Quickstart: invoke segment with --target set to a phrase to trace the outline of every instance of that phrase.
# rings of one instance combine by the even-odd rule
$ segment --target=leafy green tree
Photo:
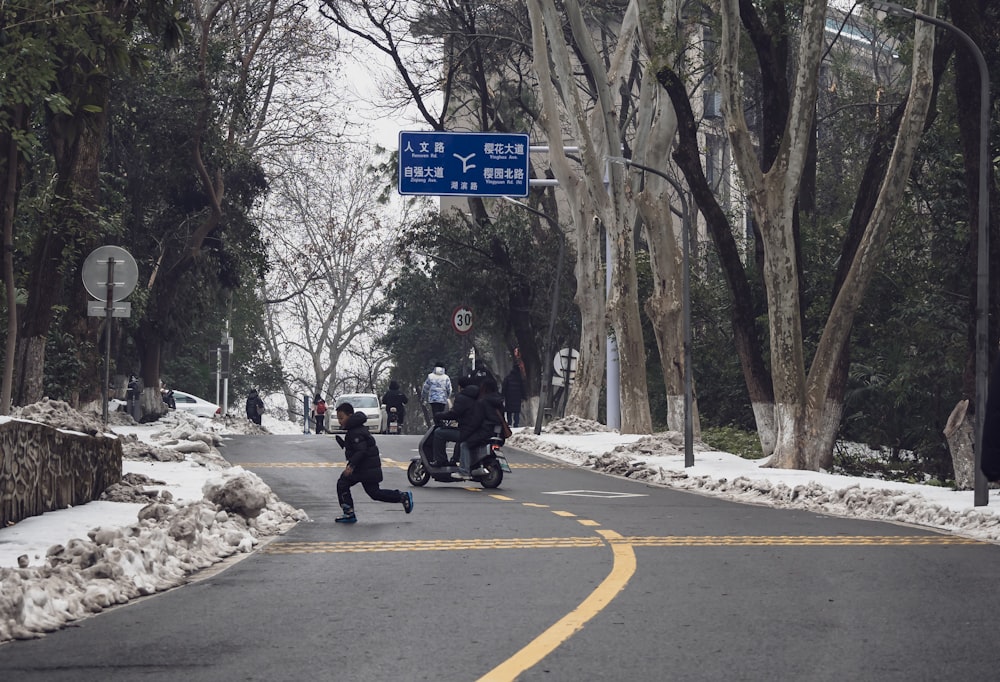
[[[397,379],[418,390],[433,362],[443,362],[453,377],[471,370],[467,355],[471,347],[501,376],[511,367],[513,348],[530,349],[532,354],[539,354],[543,339],[536,333],[524,331],[547,329],[551,306],[552,282],[558,244],[550,232],[540,230],[521,212],[503,208],[495,221],[476,225],[460,216],[429,216],[399,237],[400,273],[386,297],[389,327],[381,342],[391,351],[396,367]],[[564,269],[555,339],[557,343],[574,338],[579,329],[572,303],[572,280],[568,267]],[[459,337],[451,328],[451,313],[459,304],[473,308],[475,328],[468,338]],[[526,367],[529,381],[538,376],[540,366]]]
[[[177,32],[174,0],[68,0],[57,3],[12,0],[0,6],[0,134],[3,144],[3,203],[8,330],[3,381],[3,412],[13,400],[21,403],[41,398],[46,341],[61,300],[75,294],[74,304],[61,319],[69,332],[79,341],[73,346],[81,350],[97,324],[84,316],[85,302],[79,283],[79,267],[85,254],[109,231],[107,215],[100,203],[99,167],[110,83],[116,75],[137,66],[147,46],[131,42],[133,31],[140,24],[168,42]],[[15,279],[20,238],[14,236],[14,224],[32,225],[30,257],[19,283]],[[19,220],[19,204],[33,200],[27,176],[35,178],[45,208],[32,221]],[[93,358],[77,358],[88,371],[83,383],[96,393]],[[19,315],[14,293],[19,286],[27,292],[23,315]],[[19,368],[15,392],[13,367]]]

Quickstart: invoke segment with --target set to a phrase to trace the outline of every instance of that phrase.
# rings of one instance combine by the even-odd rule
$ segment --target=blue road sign
[[[528,162],[530,147],[528,134],[444,132],[414,132],[400,131],[399,136],[399,193],[406,195],[518,196],[527,196],[529,187]]]

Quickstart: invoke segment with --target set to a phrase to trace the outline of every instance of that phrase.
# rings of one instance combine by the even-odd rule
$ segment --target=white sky
[[[239,467],[227,467],[214,451],[208,467],[197,463],[206,457],[190,456],[187,462],[123,462],[124,473],[137,472],[167,483],[151,489],[167,489],[174,497],[176,514],[200,513],[201,539],[188,546],[162,539],[174,516],[167,517],[159,527],[135,524],[142,504],[94,502],[28,519],[0,530],[0,641],[46,631],[128,599],[181,584],[188,576],[178,566],[206,567],[234,554],[250,551],[260,540],[307,516],[308,510],[295,510],[279,501],[258,476]],[[624,436],[615,432],[587,431],[590,421],[571,425],[568,433],[546,433],[538,437],[522,428],[507,445],[582,466],[592,455],[614,455],[598,468],[611,472],[622,466],[639,467],[643,483],[678,488],[738,501],[870,519],[909,523],[990,542],[1000,542],[1000,491],[990,490],[990,506],[974,508],[972,491],[957,492],[946,488],[841,476],[817,472],[768,469],[755,462],[722,452],[695,450],[695,466],[686,470],[679,435]],[[55,544],[67,546],[73,538],[87,539],[89,530],[100,527],[107,540],[88,545],[122,570],[118,581],[93,580],[81,590],[81,570],[71,564],[45,570],[47,550]],[[237,478],[245,479],[249,493],[272,498],[249,532],[242,523],[231,524],[212,511],[213,505],[200,506],[203,488]],[[160,424],[112,428],[120,434],[136,434],[142,441],[179,448],[199,438],[198,428],[222,434],[246,431],[241,420],[232,420],[227,428],[218,421],[191,418],[169,429]],[[302,434],[301,424],[279,421],[265,413],[264,426],[275,434]],[[31,599],[1,598],[17,590],[30,591]],[[29,568],[17,569],[19,555],[28,555]]]

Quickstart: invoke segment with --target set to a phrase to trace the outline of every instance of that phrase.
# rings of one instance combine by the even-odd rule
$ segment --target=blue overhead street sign
[[[529,187],[528,164],[530,147],[528,134],[437,132],[403,132],[399,132],[399,193],[406,195],[518,196],[527,196]]]

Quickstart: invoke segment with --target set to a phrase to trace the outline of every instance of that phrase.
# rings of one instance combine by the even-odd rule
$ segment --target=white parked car
[[[176,405],[176,409],[194,414],[198,416],[211,418],[216,417],[221,415],[221,409],[218,405],[191,394],[177,390],[173,390],[173,397]]]
[[[385,410],[376,394],[370,393],[353,393],[338,396],[332,404],[328,404],[328,430],[343,432],[336,418],[336,406],[346,402],[351,404],[356,412],[363,412],[366,417],[366,426],[372,433],[383,433],[386,428]]]

